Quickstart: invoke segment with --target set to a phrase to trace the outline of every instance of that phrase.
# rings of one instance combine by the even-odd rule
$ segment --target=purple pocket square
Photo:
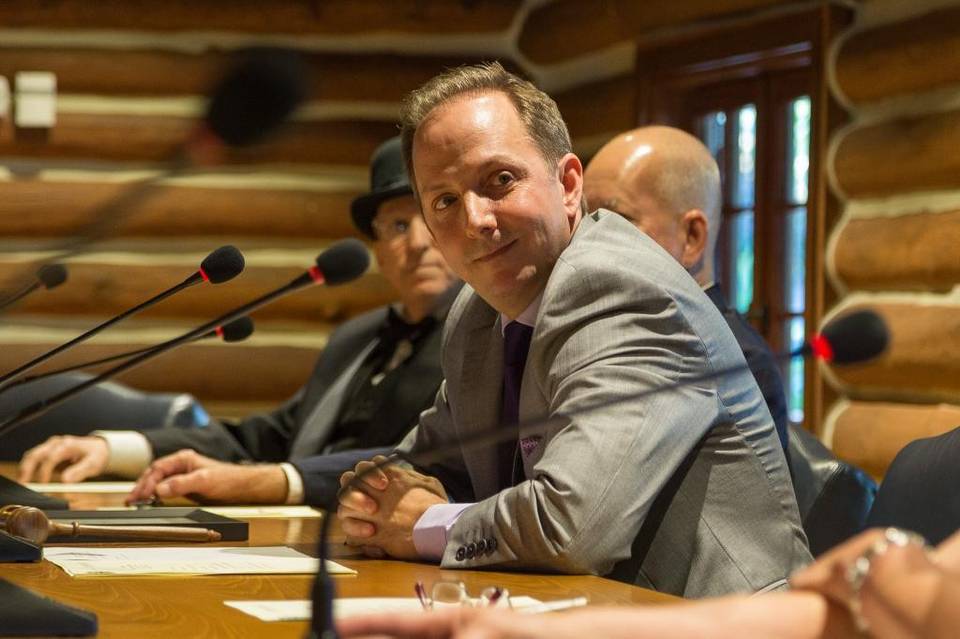
[[[529,457],[538,447],[542,439],[542,436],[532,436],[528,437],[520,438],[520,447],[522,455],[525,458]]]

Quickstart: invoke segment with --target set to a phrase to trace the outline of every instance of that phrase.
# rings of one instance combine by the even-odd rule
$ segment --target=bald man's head
[[[636,129],[617,136],[598,151],[586,169],[584,179],[584,192],[591,209],[606,208],[617,212],[630,220],[667,250],[704,286],[713,280],[713,254],[720,221],[721,196],[719,170],[708,149],[696,138],[678,129],[662,126],[649,126]]]

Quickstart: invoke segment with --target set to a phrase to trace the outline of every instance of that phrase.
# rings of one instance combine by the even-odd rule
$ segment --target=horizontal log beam
[[[260,401],[281,401],[291,396],[307,380],[319,353],[319,349],[299,346],[256,346],[241,343],[232,345],[206,344],[187,345],[164,354],[120,376],[117,380],[143,390],[163,392],[188,392],[200,399]],[[103,345],[91,343],[79,346],[41,368],[37,372],[81,363],[125,352],[142,346],[138,344],[117,344]],[[0,349],[0,370],[9,370],[60,344],[59,342],[4,343]],[[97,373],[106,367],[90,370]]]
[[[349,217],[349,203],[359,193],[350,191],[332,192],[285,189],[212,188],[167,184],[154,189],[153,194],[137,208],[128,212],[125,218],[111,230],[111,235],[119,237],[184,237],[193,236],[321,238],[337,238],[356,234]],[[23,179],[0,182],[0,237],[69,237],[89,221],[96,208],[114,197],[129,185],[107,182],[57,182]]]
[[[849,393],[855,397],[863,397],[926,401],[937,400],[960,402],[960,306],[945,304],[936,304],[880,302],[869,306],[886,321],[891,337],[891,341],[886,353],[871,362],[854,366],[834,367],[833,372],[839,380],[849,387]]]
[[[936,436],[960,426],[960,406],[950,405],[934,405],[930,406],[899,404],[883,402],[852,402],[836,416],[832,441],[833,452],[839,457],[858,466],[877,478],[882,478],[893,459],[906,445],[915,439]]]
[[[12,79],[17,72],[42,70],[55,73],[59,94],[91,94],[107,96],[137,96],[206,95],[217,78],[221,75],[229,58],[226,52],[216,49],[197,54],[167,51],[127,49],[121,50],[78,48],[0,47],[0,74]],[[445,56],[410,56],[359,53],[353,54],[304,52],[303,56],[311,70],[309,99],[313,101],[355,101],[397,103],[409,91],[419,86],[444,69],[480,60],[476,58]]]
[[[956,251],[960,243],[960,210],[934,214],[923,213],[904,216],[852,219],[840,229],[835,246],[834,265],[837,276],[848,288],[856,290],[950,290],[960,279],[960,252]]]
[[[163,162],[172,157],[181,144],[196,127],[196,120],[165,116],[74,113],[58,114],[56,126],[48,130],[21,130],[15,133],[8,127],[0,127],[0,156],[43,159],[139,162]],[[277,163],[282,164],[330,164],[356,166],[366,166],[374,149],[397,132],[396,123],[357,120],[353,121],[314,121],[289,123],[280,134],[264,144],[229,153],[226,159],[227,164]]]
[[[519,49],[532,61],[541,64],[556,63],[597,51],[621,42],[639,40],[645,35],[658,29],[724,17],[748,15],[755,10],[779,4],[780,0],[726,0],[720,3],[713,0],[649,0],[643,3],[632,0],[611,0],[603,3],[585,4],[578,0],[557,0],[539,7],[531,12],[524,25],[518,41]]]
[[[507,29],[520,5],[521,0],[472,0],[468,2],[451,2],[447,0],[418,0],[414,2],[383,2],[379,0],[325,0],[321,2],[302,0],[273,0],[267,4],[253,0],[237,0],[226,2],[175,0],[159,3],[148,0],[17,0],[0,3],[0,23],[7,28],[118,30],[169,32],[180,31],[219,31],[261,34],[289,34],[341,36],[383,32],[413,33],[474,33],[497,32]]]
[[[186,262],[143,264],[103,261],[68,262],[69,280],[53,291],[40,291],[27,298],[13,312],[18,315],[29,314],[36,315],[110,317],[136,305],[181,281],[198,267]],[[260,266],[249,262],[244,272],[233,281],[218,285],[202,284],[181,292],[142,314],[144,318],[192,318],[207,320],[218,316],[288,282],[302,273],[309,263],[300,267]],[[277,319],[316,322],[340,321],[394,300],[394,292],[381,275],[372,272],[347,285],[329,287],[321,286],[289,295],[255,313],[254,319]],[[24,272],[20,263],[0,262],[0,283]]]
[[[926,190],[960,188],[960,155],[955,151],[960,145],[960,111],[952,111],[896,120],[854,129],[841,140],[835,156],[834,171],[843,192],[850,198],[870,198]]]
[[[836,60],[836,79],[841,90],[853,103],[860,104],[887,98],[921,93],[960,83],[960,8],[948,7],[906,20],[899,21],[856,33],[843,43]]]

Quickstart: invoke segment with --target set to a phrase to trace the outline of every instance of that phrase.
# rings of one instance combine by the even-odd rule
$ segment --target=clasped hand
[[[378,456],[369,461],[360,462],[354,469],[343,474],[340,479],[341,489],[337,514],[348,545],[360,547],[367,556],[380,557],[387,555],[400,559],[415,559],[419,556],[413,543],[413,529],[420,517],[430,506],[449,502],[445,490],[437,479],[406,468],[390,465],[374,468],[385,461],[384,457]],[[356,476],[360,477],[351,488],[347,488]]]

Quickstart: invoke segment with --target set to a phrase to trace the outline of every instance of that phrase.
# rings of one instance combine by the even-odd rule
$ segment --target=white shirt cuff
[[[153,458],[153,452],[148,440],[141,433],[134,431],[98,431],[89,434],[105,439],[109,449],[107,464],[104,470],[106,474],[116,475],[127,478],[136,478],[148,467]]]
[[[422,559],[439,562],[442,558],[447,542],[450,530],[464,510],[473,505],[472,503],[453,503],[451,504],[438,504],[428,507],[415,524],[413,532],[413,543],[418,554]]]
[[[303,504],[304,492],[302,477],[296,468],[291,463],[281,463],[280,466],[286,477],[287,483],[287,494],[285,504]]]

